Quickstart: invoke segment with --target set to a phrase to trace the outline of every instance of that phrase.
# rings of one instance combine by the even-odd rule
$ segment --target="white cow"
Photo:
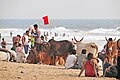
[[[93,53],[93,56],[96,57],[98,56],[98,46],[94,43],[93,42],[87,43],[80,42],[82,41],[84,37],[79,41],[77,41],[75,37],[74,38],[76,42],[76,51],[77,55],[80,55],[83,49],[87,49],[86,50],[87,55],[89,53]]]
[[[93,57],[97,58],[98,54],[98,46],[94,43],[93,42],[89,43],[85,43],[81,42],[83,39],[83,38],[79,41],[77,41],[75,37],[74,38],[76,42],[76,51],[78,58],[78,64],[80,69],[82,66],[81,64],[83,64],[83,62],[81,62],[81,57],[80,56],[82,52],[83,49],[87,50],[86,51],[86,57],[88,53],[93,53]]]

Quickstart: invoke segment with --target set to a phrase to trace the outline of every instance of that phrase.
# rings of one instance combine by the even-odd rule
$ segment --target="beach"
[[[65,69],[64,67],[60,66],[46,65],[40,64],[36,64],[20,63],[8,62],[0,61],[0,80],[116,80],[115,78],[99,77],[98,78],[94,77],[85,77],[83,73],[81,77],[78,77],[78,75],[80,71],[79,69]]]

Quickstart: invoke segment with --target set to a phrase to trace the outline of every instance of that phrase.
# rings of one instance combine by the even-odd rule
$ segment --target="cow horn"
[[[114,39],[115,42],[116,38],[116,36]]]
[[[84,37],[81,37],[83,38],[79,41],[81,42],[82,41]]]
[[[75,39],[75,35],[74,37],[75,41],[78,42],[76,38]]]
[[[106,41],[108,41],[107,37],[105,36]]]

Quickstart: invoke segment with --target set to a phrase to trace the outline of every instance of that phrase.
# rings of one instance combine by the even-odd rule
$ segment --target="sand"
[[[77,77],[79,73],[80,70],[76,69],[64,69],[64,67],[58,66],[46,65],[40,64],[36,64],[20,63],[10,62],[0,61],[0,80],[117,80],[114,78],[110,78],[104,77],[106,78],[100,77],[99,78],[93,77],[85,77],[83,73],[81,77]]]

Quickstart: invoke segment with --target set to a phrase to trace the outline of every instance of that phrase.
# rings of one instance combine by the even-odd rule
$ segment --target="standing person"
[[[1,44],[2,48],[6,48],[6,42],[3,37],[2,40]]]
[[[78,69],[77,62],[76,51],[74,49],[70,55],[69,54],[66,60],[65,67],[65,68],[70,69]]]
[[[10,32],[10,37],[12,37],[12,32]]]
[[[39,46],[41,46],[40,41],[40,35],[41,33],[39,29],[38,30],[38,25],[36,24],[34,24],[35,34],[36,35],[35,38],[35,45],[38,53],[40,50]]]
[[[97,60],[93,58],[93,54],[91,53],[89,53],[87,57],[88,61],[87,59],[86,63],[84,63],[84,64],[81,71],[80,72],[78,76],[79,76],[79,78],[85,69],[85,76],[88,77],[96,77],[94,76],[98,77],[97,71],[96,68],[97,64]]]
[[[22,40],[22,41],[24,48],[26,55],[28,53],[29,43],[28,45],[29,41],[29,31],[26,31],[25,35],[23,35]]]
[[[12,38],[13,43],[13,47],[15,43],[21,44],[20,43],[21,37],[18,33],[18,35]],[[17,46],[18,46],[18,45],[17,44]]]
[[[86,49],[83,49],[81,53],[78,57],[78,65],[79,69],[81,69],[83,65],[83,64],[86,60]]]

